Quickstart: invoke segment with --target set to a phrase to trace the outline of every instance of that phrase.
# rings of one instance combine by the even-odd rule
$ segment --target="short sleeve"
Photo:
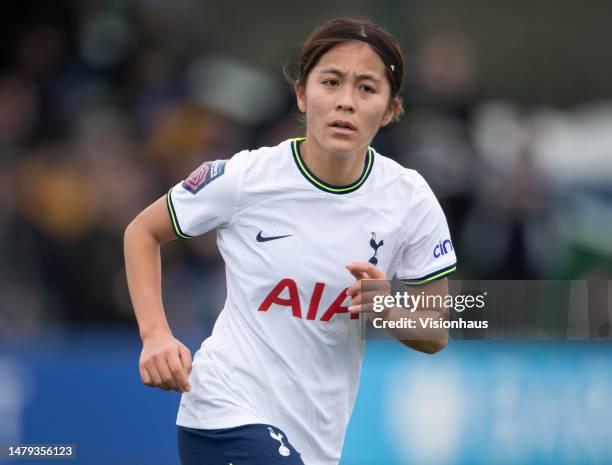
[[[236,211],[239,193],[245,168],[247,152],[238,153],[228,160],[207,161],[202,164],[185,179],[170,189],[166,197],[168,210],[175,234],[180,238],[186,239],[203,234],[215,228],[227,226],[231,221]]]
[[[395,276],[404,284],[414,286],[427,284],[433,281],[447,276],[456,270],[456,256],[446,219],[443,211],[433,192],[422,177],[418,175],[419,182],[415,189],[408,213],[405,227],[407,239],[402,249],[399,265]]]

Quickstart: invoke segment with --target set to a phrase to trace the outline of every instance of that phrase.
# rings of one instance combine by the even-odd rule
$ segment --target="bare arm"
[[[165,315],[161,293],[161,267],[160,244],[176,239],[167,210],[165,197],[162,197],[141,212],[127,227],[124,237],[124,250],[127,280],[131,298],[143,345],[139,366],[142,380],[147,385],[160,387],[166,390],[190,391],[188,376],[191,370],[191,354],[185,346],[173,337]]]
[[[386,331],[403,344],[413,349],[429,354],[433,354],[443,349],[448,344],[448,330],[443,328],[423,328],[419,322],[414,328],[386,328]],[[420,318],[425,318],[430,317],[436,320],[441,317],[448,320],[448,311],[443,308],[429,308],[422,305],[412,313],[409,309],[394,307],[389,309],[378,314],[374,313],[370,314],[370,318],[380,317],[385,321],[400,321],[401,318],[410,317],[414,320]],[[409,288],[409,294],[419,294],[425,297],[430,296],[441,296],[443,300],[448,293],[448,283],[446,277],[423,286],[413,288]]]
[[[373,312],[374,297],[388,295],[390,290],[390,285],[385,274],[373,265],[369,263],[353,263],[346,266],[353,275],[357,281],[348,288],[347,294],[352,297],[350,311],[361,312],[368,312],[370,318],[381,318],[385,321],[399,321],[403,318],[409,317],[424,318],[431,317],[437,320],[441,317],[448,318],[448,312],[443,308],[426,308],[422,306],[416,309],[414,313],[405,308],[395,307],[389,308],[380,313]],[[448,331],[443,328],[424,328],[418,324],[413,328],[394,328],[386,326],[385,330],[407,347],[429,354],[433,354],[443,349],[448,344]],[[417,288],[410,288],[409,294],[421,294],[425,297],[429,295],[445,297],[448,293],[448,283],[446,278]],[[362,291],[362,280],[367,280],[367,284]]]

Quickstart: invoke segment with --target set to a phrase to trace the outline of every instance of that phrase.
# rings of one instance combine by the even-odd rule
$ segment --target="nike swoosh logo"
[[[293,236],[291,235],[273,236],[267,237],[263,237],[262,235],[262,231],[260,231],[257,236],[256,239],[258,242],[265,242],[283,238]]]

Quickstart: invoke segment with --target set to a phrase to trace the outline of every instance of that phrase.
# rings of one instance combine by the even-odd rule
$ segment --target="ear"
[[[305,86],[299,81],[297,81],[294,88],[296,96],[298,108],[301,113],[305,113],[306,111]]]
[[[400,104],[399,100],[395,97],[391,99],[389,104],[381,122],[381,127],[385,127],[391,122],[393,121],[396,115],[399,110]]]

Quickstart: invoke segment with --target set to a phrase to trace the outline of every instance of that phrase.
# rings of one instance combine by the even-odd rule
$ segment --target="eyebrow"
[[[327,68],[320,71],[319,74],[331,74],[336,75],[343,78],[347,75],[344,73],[336,68]],[[361,75],[357,75],[357,80],[369,80],[373,81],[377,83],[381,83],[381,80],[375,77],[371,74],[359,74]]]

